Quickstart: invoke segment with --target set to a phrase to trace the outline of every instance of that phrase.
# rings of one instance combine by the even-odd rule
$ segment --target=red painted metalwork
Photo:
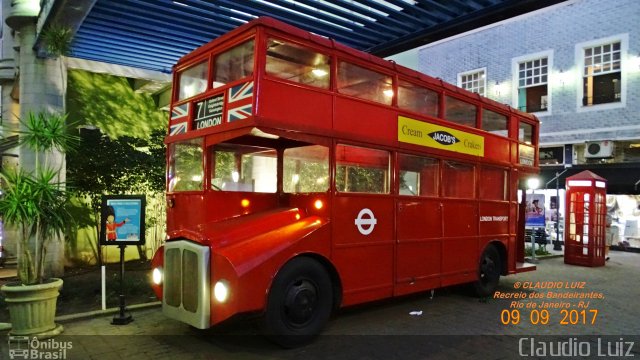
[[[607,208],[606,203],[606,186],[607,180],[587,170],[566,178],[567,187],[566,192],[567,215],[565,222],[565,248],[564,263],[569,264],[596,267],[605,265],[605,237]]]
[[[338,293],[338,307],[478,280],[481,254],[491,243],[501,256],[503,275],[536,269],[524,264],[524,220],[517,201],[518,182],[538,172],[537,150],[539,121],[533,116],[388,61],[360,52],[269,18],[259,18],[184,56],[175,67],[168,157],[167,242],[184,239],[210,248],[210,287],[222,279],[228,283],[229,297],[223,304],[211,299],[209,325],[214,325],[238,313],[264,311],[272,281],[282,266],[296,256],[309,256],[320,262],[331,276]],[[304,77],[268,75],[264,68],[273,49],[267,49],[267,39],[290,43],[330,57],[329,79],[326,88],[308,86]],[[253,183],[242,184],[240,172],[230,173],[236,178],[227,181],[213,174],[218,166],[214,152],[234,146],[273,149],[271,157],[261,164],[277,164],[277,181],[267,184],[273,191],[257,192]],[[328,183],[326,192],[284,192],[284,150],[314,144],[328,148],[328,177],[316,179],[318,184]],[[378,72],[390,79],[384,96],[393,96],[390,106],[338,91],[339,63],[343,61]],[[214,84],[215,62],[219,55],[250,39],[254,41],[254,53],[251,74],[225,83]],[[504,116],[504,129],[496,131],[461,125],[444,118],[446,96],[474,105],[477,114],[471,121],[480,127],[483,109]],[[399,80],[429,89],[438,95],[437,117],[401,108],[398,101]],[[183,150],[174,150],[189,138],[202,140],[202,171],[191,175],[191,182],[180,191],[177,168]],[[202,61],[208,62],[208,74],[201,92],[178,101],[179,91],[192,91],[178,82],[180,74]],[[437,167],[400,169],[400,154],[426,157]],[[367,168],[380,179],[370,184],[349,183],[358,168]],[[443,146],[411,142],[406,136],[420,137],[419,142],[437,137],[420,129],[421,123],[439,133]],[[160,250],[154,259],[153,267],[163,267],[163,256]],[[457,141],[465,145],[456,152],[446,147]],[[370,186],[364,190],[348,190],[353,186]],[[407,179],[418,179],[413,187],[406,184]],[[157,285],[155,291],[161,297],[163,285]],[[235,159],[238,167],[246,160]],[[234,191],[220,191],[233,185]]]

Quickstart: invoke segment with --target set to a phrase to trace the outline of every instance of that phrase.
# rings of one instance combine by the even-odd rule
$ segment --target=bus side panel
[[[363,138],[362,134],[365,130],[367,141],[392,146],[397,143],[397,113],[394,109],[379,105],[372,104],[362,101],[345,98],[340,96],[336,96],[335,107],[334,129],[338,137],[343,136],[347,138],[359,140]]]
[[[383,298],[391,297],[393,293],[394,219],[393,198],[385,196],[375,196],[340,194],[334,198],[332,235],[333,239],[332,259],[343,282],[343,305],[350,305]],[[363,234],[356,224],[359,217]],[[375,221],[372,231],[367,234],[371,227],[371,221]],[[368,214],[373,214],[374,220]]]
[[[447,286],[474,281],[477,279],[478,257],[478,237],[459,237],[457,238],[447,238],[443,239],[443,252],[442,256],[443,260],[442,286]]]
[[[199,192],[197,193],[181,193],[179,197],[172,194],[167,194],[167,200],[173,201],[173,207],[167,207],[167,213],[166,217],[167,229],[174,231],[184,229],[196,230],[196,226],[203,224],[206,220],[206,212],[201,210],[205,208],[205,202],[203,194]]]
[[[397,237],[396,282],[395,296],[418,291],[436,288],[440,286],[440,281],[442,245],[442,214],[439,200],[427,199],[402,199],[397,201]]]
[[[477,203],[471,200],[456,200],[450,199],[443,202],[443,214],[444,232],[442,262],[442,285],[445,286],[475,280],[477,267],[478,249],[478,226]]]
[[[328,259],[330,248],[330,225],[317,217],[309,217],[288,226],[268,232],[232,245],[214,251],[215,257],[212,266],[212,273],[211,282],[212,286],[219,280],[224,279],[230,281],[230,299],[224,304],[217,303],[212,299],[212,306],[211,316],[212,324],[218,323],[235,314],[240,313],[264,310],[272,281],[285,263],[295,256],[303,254],[314,254]]]
[[[309,132],[318,132],[324,135],[331,130],[332,108],[332,94],[321,91],[317,91],[300,86],[284,83],[263,78],[258,99],[258,116],[268,119],[270,126],[279,126],[285,129],[294,128],[298,130]]]
[[[508,254],[507,266],[507,270],[509,274],[515,272],[516,266],[516,262],[520,260],[518,260],[518,249],[517,224],[517,220],[518,216],[517,212],[518,208],[516,203],[512,203],[510,207],[510,233],[509,242],[507,248]]]
[[[510,217],[509,206],[508,202],[479,202],[480,228],[479,235],[504,235],[509,233],[509,221]]]
[[[510,160],[510,140],[502,138],[491,136],[485,136],[484,157],[488,160],[498,161],[507,164]]]

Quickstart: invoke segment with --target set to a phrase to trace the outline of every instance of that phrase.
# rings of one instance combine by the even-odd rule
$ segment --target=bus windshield
[[[197,138],[189,140],[177,142],[169,145],[168,192],[189,191],[198,191],[202,190],[203,170],[203,152],[202,148],[203,138]]]
[[[222,143],[212,147],[213,168],[212,166],[211,185],[212,189],[218,191],[270,193],[275,193],[277,189],[277,151],[273,148],[231,143]],[[329,150],[326,146],[312,145],[307,145],[284,149],[283,155],[283,192],[292,193],[326,192],[329,187]]]
[[[213,165],[211,177],[211,185],[214,190],[223,191],[248,192],[275,193],[277,189],[277,154],[275,149],[255,146],[227,143],[223,143],[217,145],[212,148],[213,154]]]

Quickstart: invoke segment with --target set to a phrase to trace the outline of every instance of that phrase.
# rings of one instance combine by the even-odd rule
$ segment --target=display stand
[[[120,251],[120,287],[119,302],[120,306],[119,313],[115,315],[111,323],[113,325],[125,325],[130,323],[134,320],[130,314],[126,314],[125,298],[124,291],[124,267],[125,251],[126,245],[119,245]]]

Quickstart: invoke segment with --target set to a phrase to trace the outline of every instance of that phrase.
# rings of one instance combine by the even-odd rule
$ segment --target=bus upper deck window
[[[325,89],[329,89],[330,79],[330,60],[329,56],[315,52],[310,49],[280,40],[273,39],[269,39],[267,45],[266,72],[270,75],[287,80],[312,86]]]
[[[533,142],[532,136],[533,132],[533,125],[527,123],[521,122],[520,121],[519,128],[519,135],[518,137],[520,142],[523,142],[528,144],[532,144]]]
[[[400,80],[398,87],[398,106],[402,109],[413,111],[422,114],[437,117],[438,105],[438,93],[432,90],[413,84],[409,82]]]
[[[391,105],[394,94],[393,89],[391,76],[373,71],[344,61],[340,61],[338,69],[338,92],[348,95],[388,105]]]
[[[482,129],[484,130],[501,136],[508,137],[508,121],[506,116],[483,108],[482,115]]]
[[[477,107],[474,105],[464,101],[448,96],[447,95],[445,106],[445,119],[463,125],[472,127],[476,127],[476,119]]]
[[[207,80],[207,61],[203,61],[180,72],[179,75],[179,88],[178,101],[194,96],[203,92],[206,90]]]
[[[232,48],[220,54],[215,58],[214,69],[213,87],[219,87],[231,82],[253,75],[254,67],[254,40],[250,40]]]

